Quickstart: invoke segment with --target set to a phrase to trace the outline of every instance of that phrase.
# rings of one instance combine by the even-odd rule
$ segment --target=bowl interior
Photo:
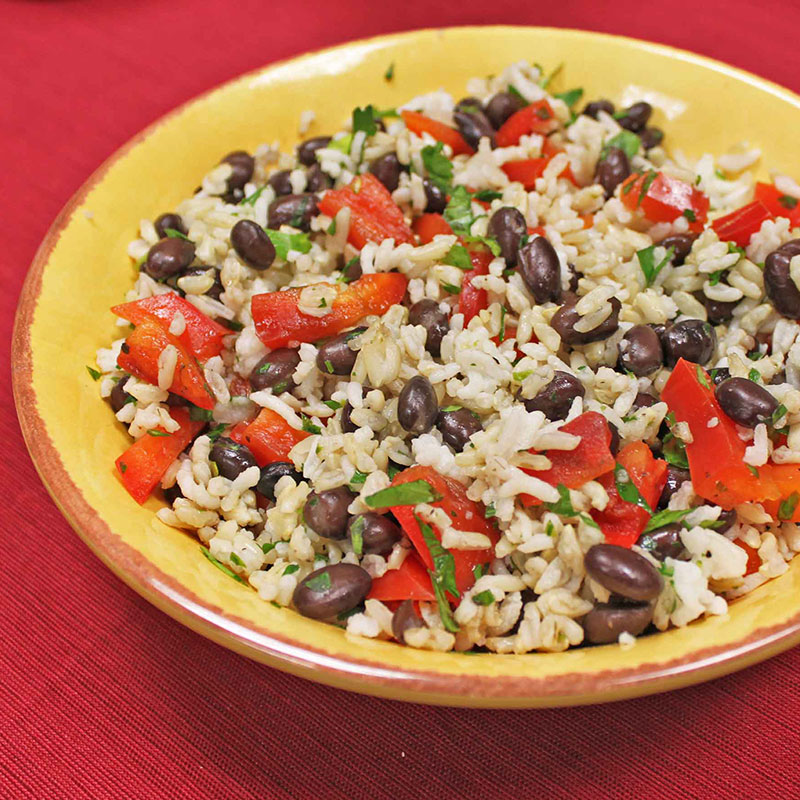
[[[155,520],[159,501],[151,499],[141,508],[130,499],[112,473],[113,461],[129,442],[103,401],[85,367],[116,331],[109,306],[120,301],[135,275],[126,251],[141,218],[153,218],[193,192],[199,178],[228,151],[278,139],[284,149],[296,143],[299,113],[313,107],[317,116],[307,136],[336,131],[356,105],[394,106],[417,94],[443,87],[461,97],[471,75],[496,73],[511,61],[529,57],[551,69],[563,62],[557,90],[584,87],[584,100],[603,96],[616,100],[639,87],[683,100],[683,107],[668,119],[658,111],[655,122],[666,129],[668,145],[692,156],[721,152],[742,139],[764,150],[763,168],[800,173],[795,135],[800,119],[800,98],[767,82],[691,54],[621,38],[564,30],[496,27],[421,31],[360,42],[295,59],[240,78],[178,109],[123,148],[90,179],[59,217],[36,257],[21,300],[15,335],[15,390],[24,433],[40,474],[67,518],[95,552],[128,583],[185,624],[248,655],[313,678],[349,688],[408,699],[475,705],[539,705],[605,700],[664,689],[710,677],[769,655],[797,641],[800,609],[800,565],[732,605],[729,615],[639,640],[632,650],[608,647],[519,656],[437,654],[404,648],[391,643],[348,638],[342,631],[261,602],[254,592],[227,578],[202,557],[196,540]],[[390,64],[395,64],[393,81],[383,79]]]

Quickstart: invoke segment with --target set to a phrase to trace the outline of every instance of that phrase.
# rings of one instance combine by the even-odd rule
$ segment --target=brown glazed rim
[[[263,67],[226,82],[186,102],[144,129],[108,158],[73,195],[55,219],[35,255],[21,291],[13,332],[11,365],[14,396],[23,436],[39,475],[61,512],[90,549],[121,579],[152,604],[195,631],[238,652],[282,670],[329,685],[378,696],[446,705],[497,707],[529,707],[595,703],[660,692],[718,677],[782,652],[800,642],[800,613],[781,624],[759,628],[735,643],[697,650],[679,659],[591,673],[571,673],[546,677],[460,674],[388,667],[377,661],[336,656],[261,627],[205,601],[166,574],[121,539],[94,510],[71,479],[39,413],[33,383],[30,334],[45,265],[75,210],[115,163],[187,107],[230,84],[262,73]],[[632,42],[639,46],[713,66],[766,86],[769,82],[725,64],[681,50],[624,37],[578,31],[582,35]],[[409,39],[427,31],[414,31],[352,42],[317,52],[345,50],[354,44]],[[441,32],[458,32],[465,28],[445,28]],[[536,654],[530,655],[533,673]],[[494,30],[507,30],[510,26],[497,26]]]

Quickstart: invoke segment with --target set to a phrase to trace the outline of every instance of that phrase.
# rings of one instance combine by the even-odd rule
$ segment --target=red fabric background
[[[0,796],[14,798],[415,798],[426,797],[755,798],[800,796],[794,776],[800,743],[795,716],[800,709],[800,649],[706,686],[604,707],[523,712],[488,712],[424,707],[375,700],[311,684],[240,658],[190,632],[148,605],[101,566],[62,519],[37,478],[18,431],[8,379],[0,387],[0,482],[11,490],[4,522],[0,598]],[[776,0],[673,0],[669,3],[505,0],[432,3],[428,0],[364,4],[348,1],[276,3],[214,0],[0,2],[0,153],[4,154],[0,194],[3,228],[0,354],[6,364],[14,306],[29,259],[60,207],[100,162],[137,131],[186,98],[246,70],[311,49],[369,35],[431,25],[506,23],[567,26],[621,33],[681,46],[722,59],[800,90],[800,5]]]

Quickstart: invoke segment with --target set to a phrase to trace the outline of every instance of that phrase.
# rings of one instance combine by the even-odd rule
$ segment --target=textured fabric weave
[[[798,798],[800,682],[800,649],[714,683],[664,695],[602,707],[526,712],[477,711],[422,707],[367,698],[318,686],[250,662],[193,634],[153,608],[117,580],[87,550],[51,503],[25,451],[16,421],[7,373],[13,310],[26,267],[56,212],[92,170],[129,137],[178,103],[243,71],[311,49],[379,33],[435,25],[505,23],[583,27],[661,41],[724,59],[800,91],[799,5],[787,2],[743,0],[656,3],[573,0],[545,4],[519,0],[381,3],[323,2],[285,3],[211,0],[0,2],[0,149],[4,164],[0,204],[4,226],[0,352],[6,373],[0,387],[0,483],[7,489],[0,591],[0,798],[239,798],[619,798]]]

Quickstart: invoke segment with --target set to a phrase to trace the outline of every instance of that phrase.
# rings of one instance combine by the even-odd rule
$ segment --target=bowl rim
[[[98,515],[72,481],[37,409],[30,344],[35,311],[45,268],[61,234],[91,190],[102,181],[109,169],[159,128],[191,106],[226,88],[287,64],[370,44],[399,43],[432,34],[458,34],[479,29],[496,34],[515,31],[559,32],[582,38],[627,43],[642,51],[656,53],[714,70],[764,90],[800,108],[800,95],[769,80],[723,62],[671,46],[630,37],[571,28],[501,25],[469,25],[412,30],[370,37],[302,53],[237,75],[185,101],[142,129],[101,163],[65,204],[49,228],[35,254],[19,296],[12,338],[12,386],[23,438],[41,480],[62,514],[88,547],[113,572],[142,597],[189,628],[230,649],[271,666],[322,683],[366,694],[434,704],[491,707],[530,707],[597,703],[666,691],[708,680],[761,661],[800,643],[800,613],[779,624],[758,628],[737,642],[695,650],[680,659],[591,673],[567,673],[546,677],[461,674],[384,666],[378,661],[332,655],[227,612],[193,593],[117,536],[105,520]]]

